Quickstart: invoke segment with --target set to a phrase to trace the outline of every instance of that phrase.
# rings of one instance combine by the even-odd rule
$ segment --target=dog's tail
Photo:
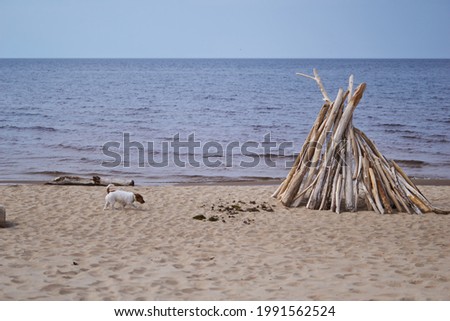
[[[113,184],[109,184],[106,188],[107,194],[111,193],[109,192],[114,192],[115,190],[115,185]]]

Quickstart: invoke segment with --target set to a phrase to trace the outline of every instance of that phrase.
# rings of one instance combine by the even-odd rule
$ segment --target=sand
[[[105,187],[24,185],[0,186],[0,203],[6,207],[8,228],[0,228],[0,300],[450,300],[450,215],[427,214],[422,216],[405,214],[379,215],[372,212],[344,213],[339,215],[329,212],[310,211],[304,208],[286,209],[270,196],[276,186],[162,186],[125,188],[141,193],[148,202],[139,209],[103,211]],[[450,186],[423,186],[422,190],[435,205],[450,209]],[[257,208],[259,212],[239,212],[234,215],[218,211],[224,207],[236,205],[242,209]],[[192,219],[195,215],[216,216],[217,221]]]

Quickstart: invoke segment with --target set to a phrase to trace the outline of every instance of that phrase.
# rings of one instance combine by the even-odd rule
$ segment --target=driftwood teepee
[[[353,126],[352,115],[363,95],[366,86],[363,82],[353,92],[353,76],[350,76],[348,90],[339,89],[336,99],[331,101],[315,69],[314,76],[298,74],[316,81],[321,91],[325,101],[309,134],[293,166],[286,178],[273,195],[287,207],[297,207],[304,204],[308,209],[330,210],[339,213],[343,210],[350,211],[358,211],[358,199],[361,191],[368,209],[383,214],[395,211],[421,214],[427,212],[433,212],[443,214],[449,213],[438,209],[431,204],[399,166],[392,160],[387,160],[379,151],[373,142],[360,130]]]

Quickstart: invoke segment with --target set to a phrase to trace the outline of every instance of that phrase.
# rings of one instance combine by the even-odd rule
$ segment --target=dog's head
[[[145,203],[144,199],[142,195],[137,193],[134,193],[134,195],[135,201],[136,201],[142,204]]]

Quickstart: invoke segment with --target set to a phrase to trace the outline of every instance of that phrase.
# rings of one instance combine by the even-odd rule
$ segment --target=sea
[[[301,147],[323,103],[322,95],[315,81],[296,74],[311,74],[317,70],[330,97],[334,100],[339,88],[347,89],[349,76],[353,73],[355,86],[364,81],[367,85],[365,93],[354,113],[353,124],[371,138],[386,158],[396,160],[411,177],[450,180],[450,59],[66,59],[0,59],[0,182],[44,182],[63,175],[87,177],[95,175],[112,178],[131,179],[138,185],[152,185],[182,183],[206,183],[279,179],[285,177]]]

